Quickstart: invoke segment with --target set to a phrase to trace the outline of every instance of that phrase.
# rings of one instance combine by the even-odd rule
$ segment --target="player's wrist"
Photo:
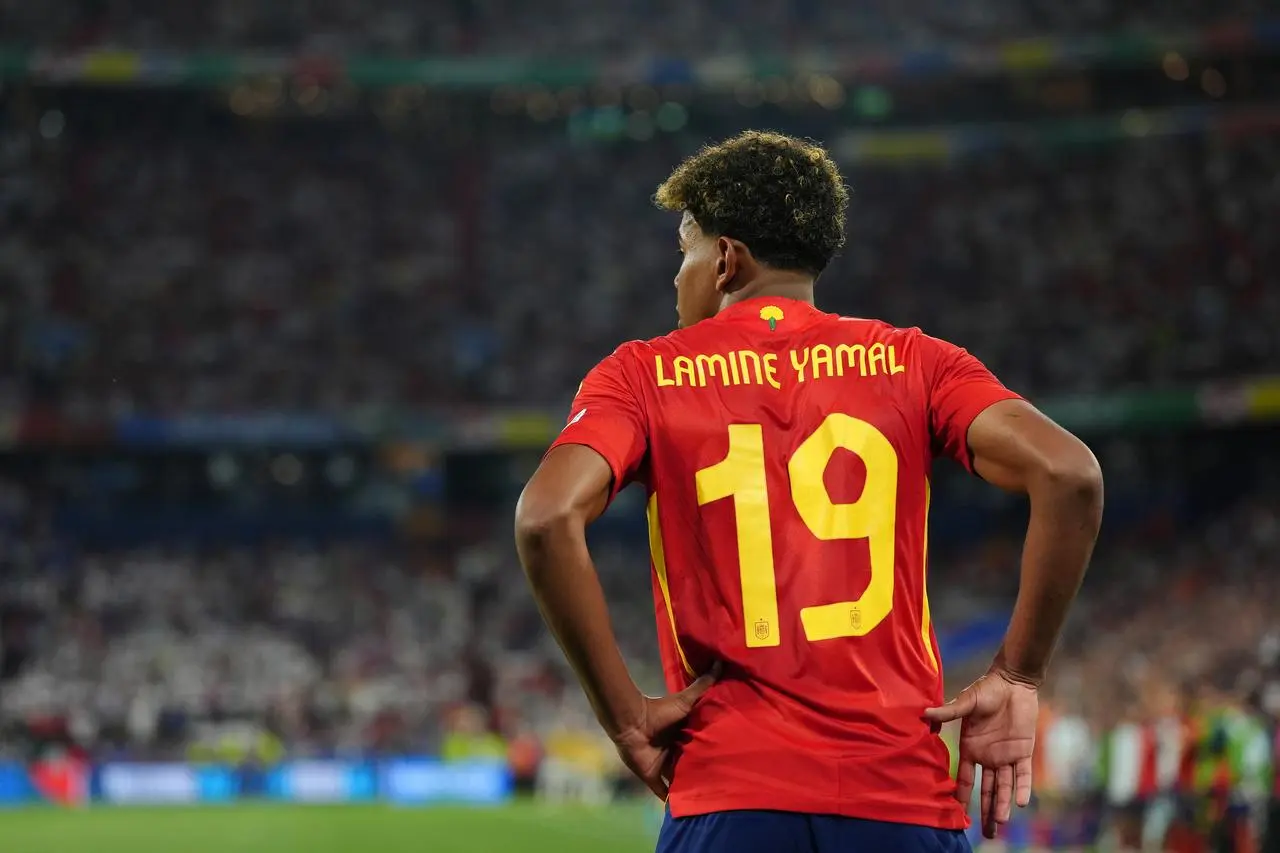
[[[1042,685],[1044,680],[1043,676],[1033,676],[1004,667],[992,667],[992,674],[996,675],[1012,685],[1026,687],[1037,691]]]
[[[601,709],[598,719],[606,734],[616,743],[627,740],[645,729],[647,712],[647,699],[641,691],[632,684],[630,691],[621,692],[614,700]]]
[[[1009,683],[1014,685],[1027,687],[1038,690],[1045,680],[1045,673],[1043,668],[1033,668],[1011,662],[1003,647],[998,652],[989,669],[989,674],[997,676]]]

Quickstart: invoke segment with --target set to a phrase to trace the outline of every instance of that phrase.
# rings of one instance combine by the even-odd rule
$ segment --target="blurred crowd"
[[[191,746],[199,724],[223,720],[258,720],[297,755],[439,750],[459,708],[479,710],[487,726],[511,738],[575,721],[591,729],[588,712],[522,581],[512,549],[500,533],[452,549],[358,545],[318,547],[284,545],[216,550],[137,549],[111,553],[82,552],[39,528],[17,489],[7,488],[0,558],[0,717],[9,723],[63,717],[74,738],[97,751],[141,756],[180,753]],[[1202,684],[1280,715],[1280,589],[1274,581],[1274,555],[1280,547],[1280,498],[1263,493],[1180,537],[1158,522],[1117,535],[1101,549],[1057,660],[1049,705],[1098,733],[1149,713],[1152,692],[1177,694]],[[621,641],[645,688],[660,692],[654,613],[643,543],[623,538],[600,541],[594,550]],[[960,555],[934,556],[932,600],[943,632],[969,613],[1000,611],[1016,587],[1016,538],[998,537]],[[956,682],[970,676],[964,660],[950,660]]]
[[[50,4],[0,1],[0,31],[8,40],[71,48],[91,46],[139,48],[301,48],[316,51],[364,51],[399,54],[491,52],[556,58],[568,51],[604,56],[659,54],[698,57],[712,51],[854,46],[932,45],[951,40],[987,41],[1055,33],[1089,33],[1119,29],[1167,29],[1248,18],[1272,8],[1263,0],[1236,0],[1210,5],[1189,0],[1101,0],[1065,5],[1045,0],[989,0],[960,4],[932,0],[884,1],[838,6],[806,0],[753,0],[745,5],[720,2],[683,4],[669,0],[628,0],[603,7],[584,0],[561,0],[533,5],[512,0],[454,0],[427,4],[405,0],[306,0],[269,4],[230,0],[195,5],[146,0],[107,3],[95,0]]]
[[[10,527],[0,538],[0,740],[16,749],[18,729],[41,721],[60,720],[70,740],[98,756],[179,757],[218,746],[205,735],[232,723],[250,726],[293,756],[441,753],[453,729],[545,736],[566,724],[587,731],[588,711],[527,591],[512,550],[502,537],[456,548],[362,545],[284,545],[206,551],[156,547],[107,553],[74,550],[64,540],[32,530],[23,500],[10,500]],[[619,603],[617,630],[646,687],[661,691],[653,616],[642,554],[619,546],[600,550],[598,561],[610,596]]]
[[[30,129],[0,128],[0,268],[0,407],[44,402],[76,415],[316,408],[338,413],[363,404],[542,403],[565,399],[592,364],[624,339],[665,334],[674,324],[675,221],[650,206],[650,194],[690,144],[675,138],[640,146],[581,146],[551,135],[500,137],[467,149],[432,135],[391,136],[371,127],[207,126],[155,121],[154,116],[103,132],[44,137]],[[1280,136],[1144,140],[1073,152],[1001,153],[953,164],[849,169],[853,194],[848,246],[820,282],[820,301],[827,309],[917,326],[972,349],[1012,386],[1027,393],[1093,390],[1280,369],[1280,342],[1272,324],[1280,305]]]

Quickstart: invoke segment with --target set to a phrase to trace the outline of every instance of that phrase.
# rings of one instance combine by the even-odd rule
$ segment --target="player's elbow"
[[[521,564],[529,584],[535,591],[556,585],[557,572],[562,571],[566,564],[565,555],[572,550],[575,536],[585,541],[585,532],[572,506],[563,502],[545,499],[527,489],[518,502],[515,517],[515,541]]]
[[[555,500],[527,488],[518,500],[515,516],[515,537],[518,549],[522,555],[530,555],[545,551],[548,545],[557,535],[571,528],[575,522],[576,515],[574,507],[567,502]],[[526,560],[526,570],[530,566]]]
[[[1090,515],[1100,517],[1104,498],[1104,482],[1101,468],[1094,454],[1085,444],[1077,439],[1072,441],[1045,461],[1039,478],[1042,488],[1059,498],[1071,503]]]

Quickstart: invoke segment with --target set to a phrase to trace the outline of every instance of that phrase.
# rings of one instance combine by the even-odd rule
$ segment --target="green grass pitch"
[[[655,814],[643,805],[617,805],[602,809],[544,806],[527,801],[495,808],[360,806],[305,806],[262,804],[169,808],[89,807],[78,810],[39,809],[0,811],[0,849],[6,853],[349,853],[589,853],[651,853],[656,835]]]

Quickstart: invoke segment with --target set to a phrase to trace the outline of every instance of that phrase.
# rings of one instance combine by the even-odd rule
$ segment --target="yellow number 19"
[[[885,435],[869,423],[847,415],[832,414],[800,445],[788,463],[792,499],[801,518],[814,536],[822,540],[867,539],[870,553],[871,579],[860,599],[801,608],[801,621],[807,639],[812,642],[868,634],[888,616],[893,606],[898,462],[897,453]],[[695,474],[699,506],[732,497],[734,504],[746,645],[751,648],[778,646],[780,639],[778,628],[778,605],[762,429],[760,424],[729,425],[729,451],[723,460]],[[852,503],[834,504],[824,484],[824,471],[837,448],[853,452],[863,460],[867,471],[865,486],[859,498]]]

